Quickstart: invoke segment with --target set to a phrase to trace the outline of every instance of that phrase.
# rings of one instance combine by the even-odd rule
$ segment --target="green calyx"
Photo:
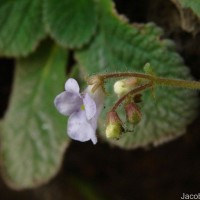
[[[107,122],[106,133],[106,137],[110,139],[119,139],[123,129],[121,120],[120,119],[118,115],[115,111],[110,111],[107,116]]]

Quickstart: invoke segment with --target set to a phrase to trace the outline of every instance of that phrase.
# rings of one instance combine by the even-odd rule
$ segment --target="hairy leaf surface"
[[[56,174],[61,164],[64,151],[70,140],[66,136],[65,132],[66,128],[66,118],[60,115],[55,108],[53,103],[54,99],[58,92],[62,90],[65,80],[65,70],[66,54],[64,50],[52,45],[47,44],[40,47],[36,53],[25,59],[18,59],[16,68],[15,79],[10,104],[4,120],[3,129],[1,135],[1,147],[2,167],[4,178],[10,186],[17,189],[21,189],[35,187],[46,182]]]
[[[38,0],[16,0],[18,1],[10,0],[1,0],[0,3],[0,55],[13,56],[25,56],[31,52],[35,49],[39,42],[45,35],[44,26],[42,20],[42,1]]]
[[[45,0],[44,12],[45,16],[45,21],[48,29],[53,38],[60,44],[63,46],[72,48],[76,47],[80,47],[84,44],[88,42],[95,31],[96,27],[97,15],[96,16],[95,4],[93,0],[81,0],[77,1],[71,0],[63,0],[59,1],[53,0]]]

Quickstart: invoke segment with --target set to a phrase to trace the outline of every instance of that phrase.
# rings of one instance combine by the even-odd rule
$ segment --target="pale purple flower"
[[[76,80],[71,78],[66,81],[65,86],[65,91],[56,96],[54,103],[59,112],[64,115],[69,116],[67,128],[67,132],[70,138],[80,141],[84,142],[90,140],[95,144],[97,143],[96,130],[98,117],[100,113],[103,106],[104,93],[100,86],[93,94],[91,90],[92,86],[88,86],[84,92],[80,95],[80,89],[78,84]]]

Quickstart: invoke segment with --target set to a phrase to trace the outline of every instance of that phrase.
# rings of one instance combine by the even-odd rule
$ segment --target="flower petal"
[[[87,119],[89,120],[95,115],[96,111],[96,104],[94,100],[92,99],[88,93],[86,93],[83,98],[83,101],[85,109]]]
[[[93,118],[90,119],[89,122],[93,129],[94,130],[96,131],[97,127],[97,124],[99,115],[96,113]]]
[[[71,114],[68,120],[68,125],[67,130],[69,137],[73,138],[71,139],[77,140],[83,142],[90,140],[92,140],[93,144],[95,144],[97,143],[97,139],[95,133],[95,131],[87,120],[85,111],[80,110],[77,112],[75,112]]]
[[[54,103],[58,111],[62,114],[68,116],[72,114],[74,112],[78,111],[83,103],[82,99],[81,98],[78,94],[74,93],[66,92],[65,91],[56,96]]]
[[[67,92],[79,94],[80,89],[78,84],[76,80],[72,78],[70,78],[66,81],[65,86],[66,93]]]
[[[95,101],[96,107],[96,111],[98,116],[99,115],[103,107],[104,100],[105,98],[105,94],[102,88],[103,87],[98,87],[94,93],[92,91],[93,85],[89,85],[85,90],[85,92],[89,94],[91,98]]]

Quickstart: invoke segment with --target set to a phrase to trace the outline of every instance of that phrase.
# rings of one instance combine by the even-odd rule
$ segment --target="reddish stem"
[[[130,95],[135,94],[133,93],[137,93],[141,91],[151,87],[153,85],[152,81],[148,83],[137,87],[132,90],[119,99],[112,108],[111,111],[111,112],[115,111],[120,104]]]

